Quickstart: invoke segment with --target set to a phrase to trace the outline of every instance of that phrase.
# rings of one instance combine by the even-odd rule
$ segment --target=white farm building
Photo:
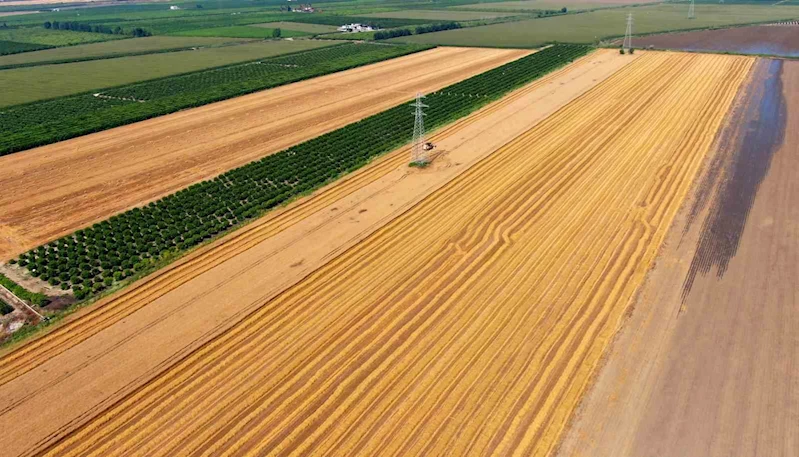
[[[374,31],[375,29],[370,26],[361,24],[353,23],[354,24],[349,24],[338,27],[337,31],[344,32],[352,32],[350,33],[359,32],[365,32]]]

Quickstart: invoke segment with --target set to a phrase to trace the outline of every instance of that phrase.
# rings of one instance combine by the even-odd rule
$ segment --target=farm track
[[[284,209],[268,214],[263,218],[238,230],[215,243],[138,282],[126,289],[96,304],[87,312],[75,315],[62,325],[0,358],[0,386],[29,371],[117,322],[172,290],[253,247],[283,230],[391,172],[407,161],[408,153],[407,149],[400,149],[337,181],[308,197],[300,200]],[[429,140],[434,141],[451,136],[484,118],[490,117],[507,106],[568,73],[588,64],[588,59],[581,59],[536,81],[471,115],[439,130]],[[12,406],[7,405],[0,414]]]
[[[43,455],[303,455],[439,455],[546,455],[551,451],[653,258],[753,60],[741,57],[647,53],[589,92],[488,157],[370,236],[184,359],[47,450]]]
[[[0,166],[4,171],[0,184],[6,191],[0,198],[0,206],[5,210],[0,216],[0,261],[6,259],[124,210],[154,200],[197,182],[336,129],[409,100],[417,91],[430,92],[525,56],[531,51],[454,48],[439,48],[252,94],[1,157]]]

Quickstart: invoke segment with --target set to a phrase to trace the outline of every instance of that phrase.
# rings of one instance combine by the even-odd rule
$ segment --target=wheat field
[[[257,310],[233,329],[210,342],[43,452],[51,456],[182,455],[397,455],[546,455],[553,449],[588,384],[633,295],[653,261],[673,217],[687,194],[719,127],[753,61],[747,57],[648,52],[611,77],[503,147],[355,246]]]

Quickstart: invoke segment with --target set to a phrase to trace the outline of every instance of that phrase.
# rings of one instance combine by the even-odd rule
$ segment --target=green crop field
[[[72,288],[78,300],[100,292],[116,282],[145,271],[166,255],[188,250],[302,194],[313,190],[345,173],[363,166],[375,157],[408,142],[414,127],[409,102],[225,173],[211,180],[202,182],[141,208],[136,208],[25,253],[13,261],[41,279],[65,289]],[[576,45],[558,45],[517,60],[427,95],[427,126],[431,129],[442,126],[474,111],[509,92],[556,69],[589,52],[590,48]],[[338,48],[358,48],[357,44]]]
[[[337,27],[328,25],[282,21],[283,22],[272,22],[260,24],[254,24],[251,26],[270,28],[280,28],[284,31],[289,30],[301,32],[305,32],[311,34],[319,34],[335,32],[337,31]]]
[[[571,11],[578,11],[582,10],[604,8],[629,4],[630,2],[621,1],[615,2],[612,0],[565,0],[561,1],[555,0],[521,0],[517,1],[506,1],[494,3],[479,3],[459,6],[458,9],[472,9],[502,11],[524,11],[547,10],[559,10],[564,7]],[[653,3],[653,0],[641,0],[635,3]]]
[[[234,39],[226,38],[174,37],[155,36],[142,38],[109,41],[57,48],[0,57],[0,68],[7,67],[13,65],[41,64],[77,60],[86,60],[112,57],[116,56],[143,53],[151,53],[195,47],[206,47],[241,41]]]
[[[262,27],[257,27],[245,25],[241,26],[216,27],[203,29],[191,30],[176,33],[172,36],[220,37],[243,38],[272,38],[274,29]],[[288,30],[281,29],[281,37],[293,37],[306,36],[311,34],[305,32]]]
[[[256,59],[269,57],[287,53],[329,46],[336,42],[299,40],[297,41],[269,41],[170,53],[164,53],[55,65],[50,65],[6,70],[0,71],[0,90],[4,95],[0,101],[0,106],[8,106],[122,85]],[[25,86],[25,90],[15,90]]]
[[[687,20],[687,4],[662,4],[651,6],[600,10],[587,13],[574,14],[441,32],[397,38],[393,41],[460,46],[533,47],[550,42],[594,43],[603,38],[623,35],[627,13],[632,13],[634,20],[633,34],[641,34],[684,29],[703,28],[795,18],[799,18],[799,7],[786,6],[738,5],[696,5],[696,19]]]
[[[49,46],[31,43],[23,43],[11,41],[0,40],[0,56],[10,55],[40,50],[50,48]]]
[[[49,30],[42,27],[30,27],[28,28],[18,28],[0,29],[0,40],[24,43],[30,43],[51,46],[67,46],[77,44],[104,41],[127,38],[127,36],[111,35],[107,34],[61,30]]]
[[[417,45],[341,44],[286,55],[220,67],[133,84],[57,98],[4,108],[0,114],[3,120],[0,124],[0,155],[6,154],[74,137],[237,96],[400,56],[429,48]]]
[[[366,14],[365,17],[380,18],[398,18],[421,19],[433,21],[465,21],[499,17],[512,16],[516,14],[511,12],[492,12],[470,11],[442,10],[402,10],[390,12]]]

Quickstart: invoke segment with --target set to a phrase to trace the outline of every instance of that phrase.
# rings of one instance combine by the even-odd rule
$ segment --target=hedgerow
[[[428,25],[416,27],[415,34],[420,34],[431,33],[441,31],[457,29],[461,28],[460,23],[456,22],[450,22],[448,23],[444,23]]]
[[[429,48],[429,46],[411,45],[343,44],[293,54],[209,69],[103,90],[98,93],[84,93],[4,108],[0,108],[0,156],[14,152],[70,138],[233,97],[281,85],[396,57]]]
[[[408,142],[413,128],[412,110],[408,102],[396,107],[197,184],[142,207],[133,209],[25,253],[15,260],[33,275],[63,288],[73,288],[78,299],[100,292],[115,282],[147,269],[164,256],[187,250],[304,193],[311,191],[343,174],[361,167],[377,156]],[[467,114],[588,52],[589,48],[576,45],[557,45],[427,95],[426,102],[429,106],[425,123],[431,128],[443,125]]]
[[[48,299],[46,295],[38,293],[31,292],[19,285],[9,278],[2,274],[0,274],[0,284],[11,292],[20,299],[28,301],[33,304],[42,306],[48,303]]]
[[[408,36],[412,35],[411,30],[404,28],[400,29],[395,29],[383,31],[379,31],[374,33],[373,38],[376,40],[382,40],[404,36]]]

